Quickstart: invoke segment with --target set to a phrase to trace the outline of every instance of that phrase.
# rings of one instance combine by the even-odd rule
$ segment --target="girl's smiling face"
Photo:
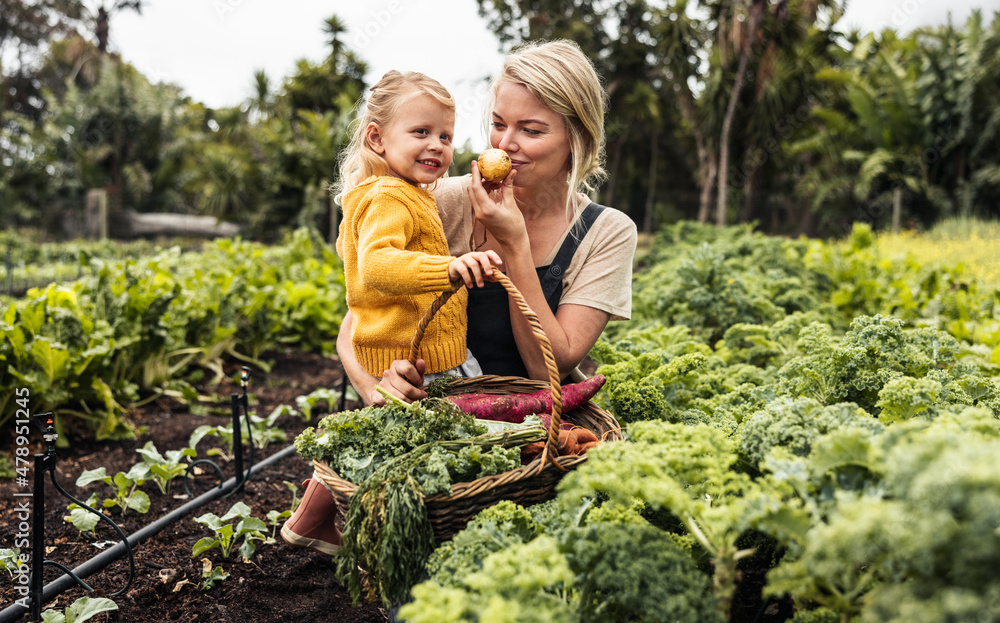
[[[528,187],[556,182],[565,183],[569,171],[570,155],[569,136],[562,116],[543,105],[524,85],[505,81],[498,89],[492,117],[490,140],[492,146],[506,151],[510,156],[513,168],[518,170],[514,180],[515,186]]]
[[[384,159],[390,170],[390,174],[413,184],[430,184],[446,173],[452,161],[453,151],[452,140],[454,132],[455,115],[453,111],[428,94],[418,93],[400,104],[398,117],[382,128],[373,122],[367,127],[366,136],[370,147]]]

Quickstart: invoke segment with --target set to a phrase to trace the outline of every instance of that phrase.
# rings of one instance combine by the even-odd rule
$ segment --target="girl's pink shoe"
[[[332,496],[323,484],[312,479],[308,479],[302,483],[305,491],[299,506],[290,518],[285,522],[280,531],[282,538],[291,545],[310,549],[333,556],[341,547],[341,533],[334,523],[338,507]]]

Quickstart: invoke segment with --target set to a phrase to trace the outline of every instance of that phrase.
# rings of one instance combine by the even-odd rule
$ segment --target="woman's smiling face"
[[[506,151],[510,156],[513,169],[518,170],[514,182],[515,186],[528,187],[540,185],[550,185],[555,182],[565,183],[569,168],[570,149],[569,138],[562,116],[543,105],[524,85],[505,81],[499,86],[492,114],[492,126],[489,137],[492,146]]]
[[[392,175],[403,179],[413,184],[430,184],[446,173],[452,161],[453,148],[452,143],[455,119],[454,112],[431,96],[421,92],[402,103],[396,118],[383,128],[371,123],[368,130],[368,143],[387,163]]]

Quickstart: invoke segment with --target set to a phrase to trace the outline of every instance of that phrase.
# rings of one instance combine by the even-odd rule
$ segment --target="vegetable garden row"
[[[284,245],[272,247],[241,241],[222,240],[201,253],[183,253],[175,247],[149,257],[119,261],[89,258],[81,280],[29,291],[26,298],[7,305],[0,322],[4,338],[0,350],[0,425],[6,426],[14,415],[15,388],[28,388],[35,411],[54,411],[59,432],[69,422],[86,426],[99,439],[134,435],[125,415],[125,407],[164,395],[198,405],[190,382],[207,373],[222,378],[221,363],[228,356],[267,369],[259,356],[280,343],[332,355],[339,324],[347,308],[343,298],[343,278],[333,251],[312,240],[306,230],[298,230]]]
[[[680,223],[662,230],[636,266],[632,322],[612,323],[591,354],[608,382],[594,400],[622,423],[626,440],[589,448],[586,461],[560,480],[554,501],[525,507],[506,501],[487,509],[451,539],[419,550],[415,568],[398,573],[400,546],[419,532],[419,507],[392,524],[395,542],[370,538],[353,503],[338,567],[340,580],[361,595],[356,561],[366,563],[386,604],[405,602],[398,615],[408,621],[750,621],[778,611],[795,621],[1000,621],[1000,472],[994,465],[1000,450],[1000,291],[995,283],[975,279],[961,264],[929,264],[914,256],[883,253],[870,229],[859,224],[845,241],[833,243],[765,237],[745,227],[716,228]],[[108,437],[131,434],[125,406],[163,395],[199,404],[193,385],[199,375],[219,373],[224,358],[258,361],[275,344],[286,342],[330,354],[344,308],[339,268],[333,255],[300,231],[283,247],[266,248],[243,242],[222,242],[198,255],[166,250],[150,260],[91,260],[83,280],[33,293],[6,308],[0,328],[0,414],[11,415],[15,387],[30,386],[33,404],[58,412],[61,430]],[[447,460],[411,477],[427,491],[447,491],[455,474]],[[371,474],[374,450],[351,455],[352,466]],[[307,431],[297,442],[303,455],[316,458],[316,434]]]

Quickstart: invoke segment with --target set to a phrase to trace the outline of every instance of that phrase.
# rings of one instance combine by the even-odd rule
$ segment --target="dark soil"
[[[113,598],[120,610],[90,620],[147,623],[206,621],[251,623],[300,622],[383,622],[388,619],[377,604],[362,603],[354,607],[346,590],[336,581],[330,556],[288,546],[278,534],[276,543],[260,544],[250,562],[242,562],[236,554],[225,560],[217,548],[194,558],[190,554],[195,541],[212,533],[193,518],[207,512],[222,516],[236,501],[244,501],[261,520],[271,510],[283,511],[290,508],[293,496],[283,481],[300,485],[312,472],[311,466],[294,453],[254,476],[245,486],[245,491],[204,505],[134,548],[136,573],[129,591]],[[110,442],[70,439],[71,447],[59,449],[55,473],[59,485],[82,500],[96,490],[102,498],[111,496],[111,489],[100,482],[77,488],[74,484],[81,471],[105,465],[108,475],[127,470],[142,458],[134,451],[151,439],[160,452],[187,447],[191,432],[201,424],[221,425],[231,421],[229,396],[238,389],[228,378],[217,387],[200,387],[199,392],[219,396],[211,415],[194,415],[187,407],[165,400],[148,404],[130,415],[143,432],[137,440]],[[319,387],[340,389],[341,369],[336,361],[320,356],[291,351],[272,355],[274,365],[270,373],[254,370],[249,389],[251,412],[267,417],[278,404],[295,404],[294,399]],[[45,510],[46,558],[72,568],[100,553],[99,545],[119,538],[104,521],[99,524],[95,538],[84,536],[63,519],[68,503],[47,479]],[[152,501],[148,514],[127,513],[123,518],[116,508],[109,516],[129,535],[186,503],[183,486],[176,479],[169,495],[163,496],[152,482],[142,486]],[[0,547],[13,547],[18,523],[15,513],[15,491],[31,491],[4,480],[0,484]],[[91,596],[105,596],[124,587],[130,574],[126,556],[121,558],[85,580],[95,589]],[[255,463],[286,447],[307,424],[297,417],[283,416],[276,424],[288,434],[288,441],[271,443],[266,449],[255,451]],[[208,591],[199,590],[204,557],[214,566],[222,566],[229,577]],[[73,587],[44,605],[60,611],[87,592]],[[0,584],[0,608],[6,608],[21,596],[7,579]],[[206,475],[189,485],[195,497],[218,483],[214,476]],[[198,446],[198,458],[205,458],[207,449],[219,443],[215,437],[205,437]],[[45,584],[50,583],[63,573],[57,567],[46,565]],[[212,456],[221,466],[227,479],[234,475],[233,464]],[[231,377],[239,373],[239,365],[234,362],[225,369]],[[44,452],[45,447],[38,441],[31,452]],[[360,406],[349,402],[347,408]]]

